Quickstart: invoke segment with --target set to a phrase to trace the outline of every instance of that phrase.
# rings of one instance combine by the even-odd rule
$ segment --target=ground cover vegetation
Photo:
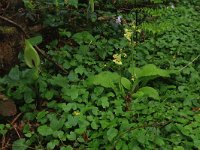
[[[20,14],[28,20],[29,25],[39,25],[43,26],[38,32],[28,31],[29,35],[25,35],[24,48],[20,52],[18,57],[20,62],[7,73],[0,78],[0,99],[0,132],[2,149],[24,150],[28,149],[47,150],[59,149],[64,150],[82,149],[131,150],[149,150],[153,149],[168,150],[196,150],[200,148],[200,79],[199,75],[200,71],[200,16],[200,1],[178,0],[171,1],[159,0],[144,1],[140,0],[92,0],[86,1],[82,0],[38,0],[34,1],[28,0],[23,0],[23,10]],[[14,101],[7,101],[8,97]],[[0,33],[4,31],[0,29]]]

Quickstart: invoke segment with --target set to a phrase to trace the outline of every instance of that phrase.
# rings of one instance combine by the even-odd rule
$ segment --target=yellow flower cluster
[[[127,40],[131,42],[132,32],[132,30],[125,28],[124,32],[125,30],[125,32],[124,36]]]
[[[80,115],[80,112],[79,111],[75,111],[74,110],[73,115],[76,116]]]
[[[115,64],[122,65],[121,54],[114,54],[113,57],[113,61]]]

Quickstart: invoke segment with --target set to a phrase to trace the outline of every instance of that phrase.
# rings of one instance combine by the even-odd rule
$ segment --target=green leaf
[[[37,52],[30,42],[27,40],[25,40],[25,44],[24,55],[25,62],[27,65],[28,66],[31,68],[35,68],[38,69],[40,64],[40,58]]]
[[[178,147],[174,147],[173,150],[185,150],[184,147],[180,146],[176,146]]]
[[[94,120],[91,124],[92,129],[96,129],[94,130],[98,129],[98,126]]]
[[[89,32],[85,31],[81,32],[79,32],[73,35],[72,37],[77,43],[81,45],[81,44],[85,43],[89,44],[90,42],[94,42],[95,40],[95,39]]]
[[[53,130],[49,127],[46,125],[41,125],[43,126],[39,126],[37,130],[39,133],[40,134],[43,136],[53,135],[51,134],[53,134]]]
[[[118,130],[114,128],[110,128],[107,132],[107,137],[110,142],[117,136],[118,132]]]
[[[20,73],[18,65],[17,67],[12,68],[10,71],[8,76],[13,80],[19,80],[20,78]]]
[[[74,86],[71,90],[70,88],[70,93],[69,93],[71,97],[72,100],[76,100],[74,99],[78,98],[79,93],[79,89],[75,88]]]
[[[33,37],[27,40],[31,43],[32,47],[33,46],[37,45],[41,43],[43,39],[42,40],[42,36],[36,36],[34,37]]]
[[[196,148],[200,148],[200,139],[195,139],[194,141],[194,145]]]
[[[75,73],[78,74],[83,75],[84,71],[85,73],[85,68],[81,65],[82,66],[78,66],[75,70]]]
[[[74,6],[76,9],[78,6],[78,0],[68,0],[67,2],[70,6]]]
[[[104,108],[109,107],[108,97],[107,99],[107,97],[103,97],[99,99],[101,102],[102,107]]]
[[[156,100],[159,100],[160,98],[158,93],[157,90],[151,87],[145,86],[147,87],[140,88],[137,92],[133,94],[133,97],[139,98],[137,97],[147,96]]]
[[[70,134],[67,134],[67,138],[71,141],[72,141],[76,140],[76,136],[75,132],[72,132],[71,130]]]
[[[131,74],[137,78],[139,78],[139,79],[143,77],[151,77],[155,78],[160,76],[163,77],[170,77],[170,74],[171,72],[167,70],[161,69],[157,67],[153,64],[148,64],[146,65],[141,68],[134,67],[130,67],[128,70]]]
[[[121,79],[121,83],[126,89],[130,90],[131,88],[131,83],[127,78],[123,77]]]
[[[59,144],[59,141],[57,140],[53,140],[47,143],[47,148],[48,150],[52,150],[56,147],[55,146]]]
[[[115,83],[119,82],[120,77],[121,76],[116,73],[111,72],[107,71],[105,71],[98,74],[99,75],[90,76],[87,81],[87,82],[90,86],[92,84],[96,85],[100,85],[104,87],[111,88],[115,89]]]
[[[155,142],[157,144],[160,146],[164,146],[165,144],[165,143],[161,137],[156,137]]]
[[[78,119],[77,118],[72,116],[73,115],[69,115],[68,118],[68,122],[67,123],[72,126],[76,126],[78,122]]]
[[[138,142],[141,142],[139,143],[144,144],[146,140],[147,137],[144,135],[146,134],[144,129],[140,130],[138,130],[137,133],[137,138]]]
[[[94,0],[89,0],[89,4],[91,9],[91,12],[94,12]]]
[[[12,146],[12,150],[25,150],[29,147],[28,146],[25,142],[25,141],[24,137],[23,139],[20,139],[14,142]]]

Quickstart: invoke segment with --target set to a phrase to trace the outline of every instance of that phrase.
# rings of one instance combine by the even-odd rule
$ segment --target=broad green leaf
[[[47,136],[53,134],[53,130],[49,127],[46,125],[41,125],[43,126],[39,126],[37,130],[39,133],[40,134],[43,136]]]
[[[18,140],[17,140],[13,143],[12,148],[12,150],[25,150],[29,147],[28,146],[25,142],[25,139],[23,138]]]
[[[147,96],[154,99],[159,100],[160,98],[158,93],[157,90],[151,87],[146,87],[148,86],[141,88],[137,91],[137,92],[133,94],[133,97],[137,97],[138,99],[138,97]]]
[[[107,132],[107,137],[110,142],[117,136],[118,132],[118,130],[114,128],[110,128]]]
[[[31,68],[35,68],[38,69],[40,64],[40,58],[37,52],[30,42],[27,40],[25,40],[25,44],[24,55],[25,62],[27,65],[28,66]]]
[[[90,44],[88,43],[93,42],[95,41],[95,38],[93,36],[93,34],[92,36],[89,32],[85,31],[82,31],[84,32],[79,32],[73,35],[72,37],[77,43],[81,45],[81,44],[86,43]]]
[[[165,144],[164,140],[160,137],[156,137],[155,142],[157,144],[160,146],[164,146]]]
[[[96,85],[100,85],[104,87],[111,88],[115,89],[113,88],[115,88],[115,83],[119,82],[120,77],[121,76],[116,73],[111,72],[107,71],[103,71],[105,72],[101,72],[100,74],[92,76],[88,78],[87,82],[90,86],[92,84]]]
[[[121,83],[126,89],[130,90],[131,88],[131,83],[127,78],[123,77],[121,79]]]
[[[155,78],[160,76],[163,77],[170,77],[170,74],[171,72],[167,70],[161,69],[157,67],[153,64],[148,64],[146,65],[141,68],[134,67],[130,67],[128,70],[131,74],[137,78],[139,78],[139,79],[143,77],[155,77]]]

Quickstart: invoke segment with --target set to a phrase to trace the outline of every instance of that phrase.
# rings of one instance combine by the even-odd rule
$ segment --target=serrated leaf
[[[35,68],[38,69],[40,64],[40,58],[37,52],[30,42],[27,40],[25,40],[25,44],[24,55],[25,62],[27,65],[28,66],[31,68]]]
[[[121,79],[121,83],[126,89],[130,90],[131,88],[131,83],[127,78],[123,77]]]
[[[110,142],[117,136],[118,132],[118,130],[114,128],[110,128],[107,132],[107,137]]]

